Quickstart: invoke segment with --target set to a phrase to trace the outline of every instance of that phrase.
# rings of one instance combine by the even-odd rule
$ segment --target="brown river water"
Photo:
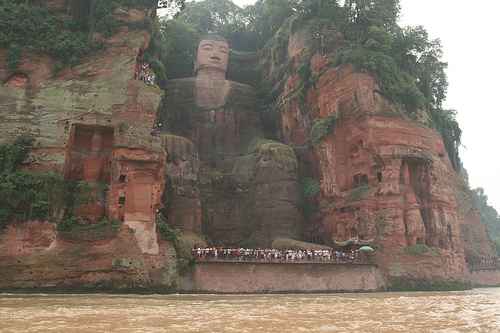
[[[447,292],[410,292],[339,294],[221,295],[122,295],[97,294],[83,295],[52,295],[0,294],[0,332],[236,332],[453,332],[500,332],[500,288],[485,288],[467,291]]]

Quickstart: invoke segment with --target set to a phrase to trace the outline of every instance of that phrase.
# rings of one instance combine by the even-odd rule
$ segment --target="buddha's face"
[[[206,69],[218,70],[224,73],[226,72],[228,64],[228,46],[227,42],[211,40],[207,39],[208,40],[203,40],[199,43],[198,48],[197,56],[194,63],[195,67],[195,72],[198,72],[199,70]]]

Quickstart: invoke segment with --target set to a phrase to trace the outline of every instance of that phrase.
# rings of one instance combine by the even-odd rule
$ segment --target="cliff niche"
[[[143,78],[153,76],[144,62],[156,17],[156,2],[133,8],[118,0],[96,11],[88,2],[40,1],[43,6],[20,5],[35,18],[46,16],[59,24],[58,35],[72,21],[73,33],[59,36],[55,44],[43,34],[25,41],[13,40],[0,49],[0,127],[2,138],[3,178],[1,218],[9,221],[0,234],[0,291],[56,290],[61,291],[168,292],[179,290],[197,292],[369,291],[385,289],[458,289],[472,286],[468,263],[498,260],[478,210],[425,106],[395,99],[382,80],[339,56],[343,37],[333,24],[319,24],[290,19],[247,65],[258,67],[260,78],[258,87],[225,79],[231,51],[227,39],[213,34],[201,37],[194,58],[194,76],[169,80],[160,89]],[[316,263],[298,264],[194,263],[189,247],[289,247],[300,246],[311,248],[338,247],[347,242],[366,242],[375,249],[367,266],[346,265],[317,268]],[[223,277],[228,272],[243,281],[233,291],[211,282],[210,277]],[[283,289],[283,285],[293,285],[294,280],[265,285],[273,276],[288,279],[298,270],[302,279],[312,278],[295,289]],[[325,278],[324,283],[308,291],[309,285]],[[70,45],[65,51],[55,52],[55,45]],[[87,45],[85,53],[73,44]],[[253,286],[245,286],[250,272]],[[87,26],[84,35],[76,26]],[[12,165],[21,161],[21,171]]]

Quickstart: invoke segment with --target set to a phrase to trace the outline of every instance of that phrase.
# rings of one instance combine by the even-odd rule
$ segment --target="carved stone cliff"
[[[173,243],[163,239],[157,223],[157,209],[172,227],[179,227],[184,236],[193,236],[190,244],[268,247],[280,236],[318,243],[352,238],[373,239],[374,258],[388,287],[420,286],[441,282],[464,286],[471,282],[467,262],[496,258],[493,245],[466,185],[453,169],[439,134],[433,127],[425,110],[417,110],[412,120],[405,116],[402,106],[387,100],[374,78],[346,64],[335,66],[332,57],[320,49],[311,52],[306,29],[297,29],[289,38],[281,61],[290,66],[279,75],[274,75],[279,66],[269,49],[261,54],[265,77],[278,77],[269,90],[266,108],[251,86],[227,80],[185,78],[168,81],[165,92],[166,113],[157,114],[163,96],[157,88],[135,79],[150,38],[148,33],[131,29],[124,24],[148,18],[156,20],[155,11],[122,8],[113,14],[122,24],[119,33],[105,40],[109,47],[105,51],[89,56],[72,68],[66,67],[55,77],[51,76],[52,58],[25,52],[17,69],[7,68],[7,50],[0,49],[0,143],[10,143],[21,134],[37,139],[23,167],[33,173],[56,172],[67,181],[81,181],[96,185],[92,198],[75,207],[75,216],[91,226],[107,216],[122,221],[124,226],[116,230],[70,232],[59,227],[52,221],[13,221],[0,234],[0,290],[23,290],[161,292],[175,291],[180,264]],[[71,1],[44,1],[64,17],[72,17]],[[303,179],[313,179],[321,185],[319,196],[306,198]],[[159,121],[165,131],[161,137],[150,136],[150,130]],[[278,141],[265,139],[264,129],[275,128]],[[312,80],[298,74],[305,64]],[[330,125],[331,130],[318,136],[315,130]],[[410,251],[420,247],[427,247],[427,252],[416,254]]]
[[[402,116],[402,106],[387,101],[381,94],[381,89],[371,76],[356,71],[348,64],[332,67],[333,59],[320,51],[309,54],[306,29],[300,29],[290,36],[286,57],[292,64],[292,69],[275,85],[278,96],[274,103],[279,112],[278,123],[279,134],[285,144],[303,147],[309,145],[314,123],[333,121],[333,132],[314,143],[312,151],[304,149],[299,155],[299,174],[319,180],[322,186],[319,201],[319,212],[314,222],[309,224],[310,237],[324,233],[337,240],[344,240],[357,236],[363,239],[375,238],[376,256],[389,285],[403,285],[435,280],[465,282],[470,278],[465,259],[496,258],[494,248],[465,184],[453,169],[440,136],[433,128],[426,112],[420,109],[411,121]],[[310,57],[310,71],[315,83],[305,85],[297,70],[305,57]],[[408,249],[420,245],[427,245],[432,250],[420,257],[409,255]]]
[[[126,26],[146,19],[156,21],[156,9],[142,10],[120,6],[113,14],[118,20],[120,27],[119,32],[105,41],[107,49],[87,57],[73,67],[66,66],[54,77],[50,74],[54,59],[49,56],[25,52],[18,67],[14,71],[7,68],[7,50],[0,48],[0,130],[3,143],[9,143],[23,134],[36,140],[23,169],[35,173],[57,172],[63,179],[98,184],[90,200],[76,207],[74,217],[93,224],[104,218],[114,218],[124,223],[117,233],[88,236],[83,233],[73,235],[58,229],[54,223],[33,221],[10,223],[0,235],[1,262],[2,270],[0,288],[4,290],[43,288],[55,288],[59,290],[111,290],[138,291],[165,290],[176,284],[176,255],[172,244],[161,239],[157,230],[156,217],[163,191],[165,157],[160,138],[151,136],[151,129],[157,120],[157,111],[161,102],[161,91],[136,79],[134,74],[140,68],[142,58],[147,49],[150,36],[145,30],[134,30]],[[60,0],[43,3],[59,12],[59,16],[71,20],[75,9],[70,2]],[[93,37],[102,38],[97,32]]]

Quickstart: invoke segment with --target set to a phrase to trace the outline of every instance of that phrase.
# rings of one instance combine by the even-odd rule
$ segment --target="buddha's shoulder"
[[[254,90],[253,87],[249,86],[249,85],[236,82],[232,81],[229,81],[230,85],[230,90],[232,94],[242,93],[246,95],[250,94],[254,94]]]
[[[191,77],[187,78],[181,78],[168,80],[166,84],[168,86],[195,86],[196,82],[196,77]]]

